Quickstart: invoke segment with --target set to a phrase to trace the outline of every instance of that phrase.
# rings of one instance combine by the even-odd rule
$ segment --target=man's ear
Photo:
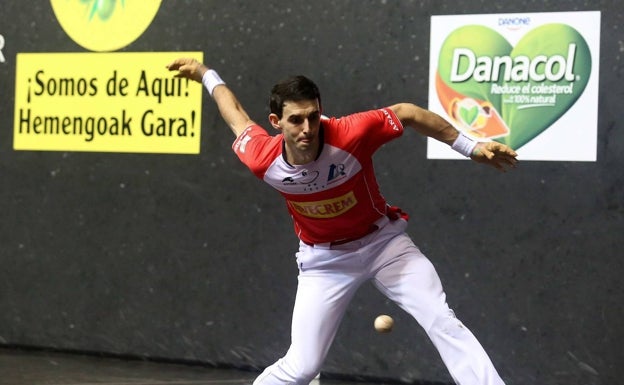
[[[268,118],[270,123],[276,130],[280,131],[282,130],[279,124],[279,118],[275,113],[271,113]]]

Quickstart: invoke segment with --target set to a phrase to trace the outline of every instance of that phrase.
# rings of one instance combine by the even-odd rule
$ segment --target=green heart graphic
[[[474,106],[470,108],[466,108],[462,107],[460,109],[460,115],[461,119],[470,125],[475,121],[477,117],[479,112],[478,107]]]
[[[503,122],[499,123],[496,140],[518,149],[548,128],[572,106],[583,92],[588,82],[591,70],[591,53],[584,37],[569,25],[555,23],[540,26],[528,32],[514,47],[498,32],[485,26],[471,25],[460,27],[448,35],[440,50],[437,87],[440,100],[447,111],[452,111],[454,103],[458,105],[454,118],[461,118],[463,124],[471,125],[476,121],[482,122],[477,114],[494,114],[493,108]],[[484,108],[461,106],[461,100],[472,99]]]

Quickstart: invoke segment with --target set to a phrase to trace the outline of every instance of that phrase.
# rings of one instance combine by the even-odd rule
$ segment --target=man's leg
[[[269,367],[255,380],[254,385],[282,385],[287,384],[308,385],[318,373],[331,345],[349,302],[363,279],[357,278],[358,274],[345,274],[345,269],[351,270],[350,261],[353,254],[330,250],[320,250],[303,246],[298,256],[302,253],[314,254],[313,258],[308,255],[301,257],[307,261],[300,268],[297,292],[293,313],[291,337],[291,345],[285,356]],[[336,261],[336,263],[324,263],[319,267],[314,267],[314,261]],[[311,265],[307,260],[313,260]]]
[[[379,290],[395,302],[414,317],[425,330],[440,354],[442,359],[456,383],[462,385],[500,385],[504,384],[486,353],[476,338],[455,316],[452,310],[448,307],[442,285],[433,265],[418,249],[404,232],[391,240],[378,258],[375,265],[378,270],[373,281]]]

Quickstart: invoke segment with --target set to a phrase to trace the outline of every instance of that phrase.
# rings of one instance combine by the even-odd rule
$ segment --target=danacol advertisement
[[[452,122],[457,129],[479,140],[492,140],[507,144],[519,152],[521,160],[572,161],[596,161],[600,24],[600,11],[581,12],[432,16],[431,21],[431,46],[429,92],[429,108]],[[446,145],[430,139],[427,152],[430,159],[456,159],[462,157]]]

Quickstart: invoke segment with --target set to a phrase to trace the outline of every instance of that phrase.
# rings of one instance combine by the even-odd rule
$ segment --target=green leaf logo
[[[436,82],[436,91],[442,105],[461,130],[475,136],[491,138],[518,149],[548,128],[570,108],[582,94],[589,80],[591,69],[591,54],[587,42],[575,29],[565,24],[554,23],[540,26],[528,32],[514,47],[499,33],[487,27],[476,25],[463,26],[450,33],[441,47]]]

